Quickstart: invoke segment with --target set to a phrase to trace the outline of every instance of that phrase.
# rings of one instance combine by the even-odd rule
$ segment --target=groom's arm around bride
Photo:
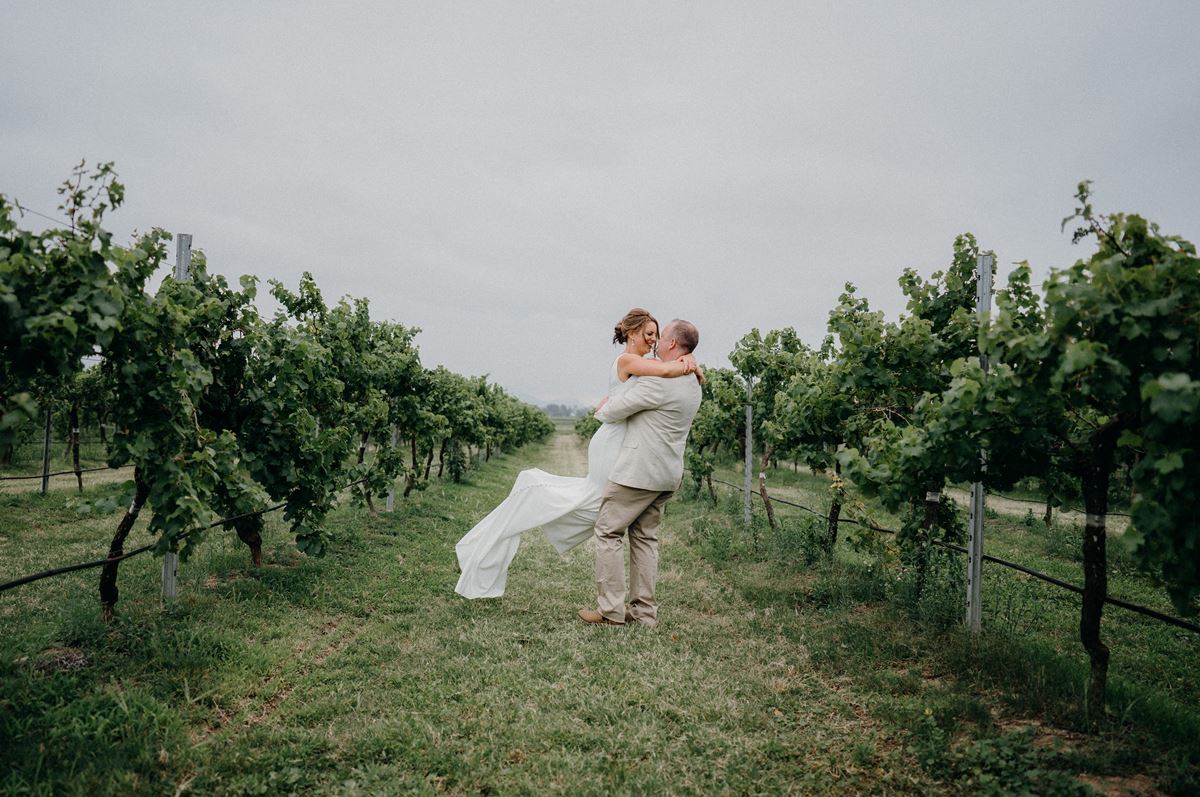
[[[684,449],[691,422],[699,405],[701,389],[693,378],[669,379],[654,377],[639,377],[638,382],[624,393],[608,402],[596,412],[596,418],[603,422],[627,421],[627,430],[622,449],[608,480],[641,489],[676,490],[681,480]]]

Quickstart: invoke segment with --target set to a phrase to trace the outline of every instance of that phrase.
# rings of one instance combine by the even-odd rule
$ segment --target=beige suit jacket
[[[596,414],[596,418],[604,422],[628,421],[625,438],[609,481],[629,487],[648,490],[671,491],[678,489],[682,479],[684,451],[691,424],[701,402],[702,388],[692,375],[675,378],[639,377],[637,383],[606,403]]]

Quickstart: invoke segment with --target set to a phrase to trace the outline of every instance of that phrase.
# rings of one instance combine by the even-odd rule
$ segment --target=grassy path
[[[1081,779],[1111,794],[1194,793],[1200,723],[1191,704],[1195,645],[1134,626],[1118,639],[1116,620],[1107,627],[1118,652],[1114,710],[1124,718],[1093,738],[1072,729],[1080,656],[1069,636],[1074,608],[1021,592],[1010,602],[1065,630],[1060,652],[1030,637],[1031,614],[1008,636],[1002,592],[993,590],[987,635],[977,645],[956,634],[923,631],[887,605],[889,577],[850,562],[805,565],[801,527],[751,543],[737,518],[698,501],[669,502],[662,537],[659,625],[655,629],[586,627],[574,613],[594,603],[592,543],[562,558],[535,532],[524,539],[503,599],[468,601],[455,595],[454,542],[504,497],[524,466],[580,475],[586,465],[582,446],[566,426],[548,443],[496,458],[459,485],[437,481],[378,518],[350,504],[330,515],[335,542],[323,560],[299,556],[277,517],[268,524],[265,566],[254,569],[233,535],[214,534],[180,570],[180,600],[170,612],[158,608],[159,562],[146,556],[124,564],[117,622],[109,629],[99,623],[94,573],[71,574],[0,595],[0,794],[991,794],[1033,787],[1034,793],[1078,794]],[[0,580],[103,553],[117,516],[77,516],[70,491],[0,496]],[[1042,557],[1027,531],[1014,529],[992,539]],[[787,493],[816,502],[822,485],[795,474]],[[1152,673],[1153,688],[1134,685],[1133,672]],[[97,485],[89,498],[115,489]],[[132,541],[144,540],[144,518]]]
[[[255,698],[214,747],[225,760],[218,770],[235,769],[247,752],[266,753],[275,766],[293,759],[282,751],[326,759],[323,772],[305,768],[308,784],[339,792],[351,781],[364,792],[538,793],[803,792],[860,793],[878,784],[879,776],[853,764],[854,752],[875,738],[885,748],[888,742],[846,692],[831,688],[806,664],[804,647],[784,639],[669,534],[664,544],[661,595],[664,617],[656,630],[587,628],[573,617],[576,609],[593,603],[591,544],[562,559],[536,534],[527,539],[514,565],[505,599],[468,602],[453,595],[453,541],[467,526],[459,517],[479,518],[501,494],[517,468],[508,463],[487,474],[478,490],[455,493],[458,510],[431,518],[434,527],[403,531],[387,568],[362,586],[370,613],[351,630],[316,628],[330,643],[309,645],[316,652],[264,700]],[[531,463],[556,472],[579,473],[585,464],[575,439],[562,434]],[[408,513],[419,518],[436,505],[444,513],[442,497],[426,494]],[[671,526],[688,521],[680,510]]]
[[[782,635],[769,610],[754,610],[679,537],[701,505],[673,502],[663,531],[659,627],[618,629],[586,627],[573,614],[594,601],[590,542],[562,559],[534,533],[522,544],[503,600],[467,601],[455,596],[453,542],[504,495],[521,466],[580,473],[584,452],[568,432],[546,445],[494,460],[463,485],[435,483],[391,514],[372,519],[357,507],[338,510],[339,542],[326,560],[307,560],[292,554],[278,529],[266,567],[251,571],[237,545],[214,538],[183,568],[180,605],[167,615],[154,605],[154,562],[126,573],[119,622],[108,632],[95,621],[91,578],[52,586],[57,612],[34,590],[4,596],[5,619],[22,625],[0,648],[0,773],[0,791],[11,793],[318,793],[341,794],[882,793],[935,791],[890,731],[873,720],[848,682],[832,683],[810,666],[803,639]],[[55,539],[40,524],[17,525],[6,544],[27,551],[36,539],[56,562]],[[44,513],[52,498],[5,499],[9,519]]]

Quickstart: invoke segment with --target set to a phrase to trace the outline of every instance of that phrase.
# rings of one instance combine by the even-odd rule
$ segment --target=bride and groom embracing
[[[684,450],[690,426],[700,404],[703,373],[692,354],[699,342],[698,329],[690,322],[675,318],[660,331],[657,320],[645,310],[635,307],[614,327],[614,342],[626,346],[610,370],[609,392],[595,413],[602,424],[589,443],[587,477],[562,477],[535,468],[520,472],[509,496],[455,545],[461,574],[455,592],[467,598],[501,597],[523,532],[540,526],[551,545],[562,555],[592,536],[596,539],[597,610],[580,610],[579,618],[589,624],[623,625],[629,621],[653,627],[657,621],[658,532],[663,507],[682,480]],[[630,544],[629,606],[627,610],[623,536],[628,533]]]

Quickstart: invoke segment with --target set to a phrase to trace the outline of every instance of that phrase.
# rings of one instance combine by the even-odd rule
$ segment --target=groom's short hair
[[[686,350],[685,354],[694,352],[698,345],[699,341],[699,332],[695,325],[688,321],[681,319],[673,319],[670,323],[674,339]]]

